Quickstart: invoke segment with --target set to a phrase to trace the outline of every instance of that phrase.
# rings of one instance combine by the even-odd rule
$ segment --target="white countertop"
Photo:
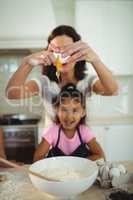
[[[123,116],[119,116],[105,117],[91,117],[91,119],[87,121],[89,121],[89,125],[107,125],[122,124],[131,124],[132,126],[133,122],[133,116],[127,115]]]
[[[28,176],[25,172],[19,172],[14,169],[9,168],[5,169],[0,169],[0,173],[6,174],[8,178],[8,180],[0,183],[0,199],[3,200],[53,200],[54,198],[42,192],[35,188],[34,187],[30,181],[29,177]],[[74,199],[72,200],[89,200],[87,199],[94,200],[105,200],[105,196],[104,194],[105,190],[95,185],[92,186],[92,187]],[[120,162],[127,168],[129,172],[133,172],[133,161],[128,161],[124,162]]]

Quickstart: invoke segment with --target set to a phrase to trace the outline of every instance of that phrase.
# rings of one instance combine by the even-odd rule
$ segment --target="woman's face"
[[[61,35],[63,36],[57,36],[52,40],[51,41],[48,48],[49,50],[55,52],[59,52],[69,45],[71,45],[73,42],[72,38],[66,35]],[[73,70],[75,65],[75,62],[71,63],[67,63],[63,64],[61,68],[60,69],[61,72],[64,73],[62,72],[67,72]]]

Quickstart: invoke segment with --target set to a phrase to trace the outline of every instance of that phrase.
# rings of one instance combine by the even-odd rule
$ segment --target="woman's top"
[[[41,126],[41,128],[44,127],[48,128],[51,123],[52,125],[52,121],[55,117],[55,112],[51,102],[52,102],[52,98],[59,94],[59,93],[61,89],[58,84],[59,83],[53,82],[55,81],[50,81],[48,77],[46,75],[42,75],[40,80],[34,79],[38,85],[40,92],[40,93],[42,96],[44,108],[44,112],[42,121]],[[87,72],[86,75],[84,79],[79,81],[78,82],[76,86],[79,91],[83,93],[86,97],[86,98],[91,96],[92,92],[92,89],[94,84],[97,80],[98,79],[96,76],[92,75],[90,76]],[[87,103],[86,106],[86,112],[88,115],[87,108]],[[45,119],[44,117],[45,114]]]
[[[64,132],[63,129],[61,129],[60,136],[58,144],[58,148],[66,155],[70,155],[71,154],[81,145],[81,141],[78,133],[76,129],[74,136],[72,138],[68,138]],[[42,137],[43,138],[48,142],[51,147],[55,147],[57,143],[58,139],[59,129],[60,126],[56,124],[53,124],[52,126],[43,132]],[[94,138],[95,138],[95,136],[92,132],[88,127],[84,125],[80,125],[79,128],[79,130],[83,143],[86,144]]]

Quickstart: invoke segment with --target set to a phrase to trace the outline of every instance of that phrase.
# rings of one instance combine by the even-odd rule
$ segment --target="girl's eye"
[[[68,109],[64,108],[62,108],[63,113],[64,112],[68,112]]]
[[[79,114],[80,113],[79,110],[73,110],[74,115],[75,114]]]

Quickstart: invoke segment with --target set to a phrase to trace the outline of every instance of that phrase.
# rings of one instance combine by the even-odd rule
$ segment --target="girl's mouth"
[[[64,125],[68,127],[74,127],[75,125],[75,121],[64,121]]]

